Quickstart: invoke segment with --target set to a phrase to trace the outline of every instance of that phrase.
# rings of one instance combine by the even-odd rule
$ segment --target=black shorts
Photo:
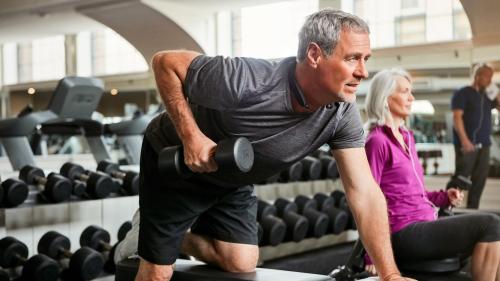
[[[397,260],[416,260],[439,259],[454,257],[467,257],[471,255],[475,245],[480,242],[491,242],[500,241],[500,217],[494,214],[484,213],[469,214],[457,215],[446,217],[433,221],[413,223],[392,235],[392,243],[395,256]]]
[[[157,167],[158,156],[146,138],[144,138],[141,152],[139,201],[140,207],[140,225],[138,247],[139,256],[152,263],[161,265],[173,264],[178,256],[184,234],[190,227],[192,233],[203,235],[226,242],[257,245],[257,227],[256,223],[257,203],[257,198],[253,192],[253,186],[243,186],[235,189],[221,188],[212,184],[193,180],[180,180],[168,182],[162,179]]]

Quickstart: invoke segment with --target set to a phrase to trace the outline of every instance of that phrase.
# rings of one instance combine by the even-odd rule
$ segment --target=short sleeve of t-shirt
[[[333,136],[329,143],[332,150],[338,149],[351,148],[364,147],[364,132],[359,111],[355,103],[345,103],[342,109],[343,111],[341,114],[339,121]]]
[[[190,65],[184,83],[184,93],[190,103],[221,111],[230,110],[238,105],[239,99],[242,95],[244,91],[248,65],[240,58],[233,58],[218,56],[212,57],[201,55],[193,60]]]
[[[463,92],[467,91],[464,89],[466,88],[458,90],[453,94],[451,101],[451,109],[454,110],[458,109],[463,110],[465,109],[466,104],[465,93]]]

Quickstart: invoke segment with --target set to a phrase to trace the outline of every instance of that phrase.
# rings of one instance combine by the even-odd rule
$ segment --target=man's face
[[[493,74],[493,70],[487,67],[479,69],[476,75],[476,81],[477,85],[479,88],[479,90],[483,90],[488,86],[489,86],[492,80]]]
[[[318,63],[317,71],[318,83],[321,89],[320,96],[315,98],[321,104],[327,104],[340,101],[351,102],[355,101],[355,93],[362,79],[367,78],[368,74],[365,63],[371,54],[369,34],[365,33],[358,33],[351,31],[342,31],[340,35],[339,41],[331,56],[322,56]]]

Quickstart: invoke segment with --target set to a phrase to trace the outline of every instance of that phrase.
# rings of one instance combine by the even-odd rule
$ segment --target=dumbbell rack
[[[79,238],[82,231],[89,225],[98,225],[113,233],[117,232],[122,222],[131,219],[138,206],[138,196],[123,196],[92,200],[75,200],[54,204],[45,203],[40,205],[29,201],[15,208],[0,208],[0,237],[11,236],[15,237],[27,245],[30,256],[36,253],[36,246],[41,236],[49,230],[55,230],[69,237],[73,250],[79,249]],[[95,169],[96,165],[92,155],[62,156],[51,155],[50,157],[41,157],[35,161],[40,167],[44,167],[48,171],[57,171],[63,162],[70,161],[85,165],[86,168]],[[0,173],[3,180],[12,177],[18,177],[18,171],[11,171],[6,158],[0,158]],[[112,237],[112,243],[116,242],[116,237]],[[137,171],[139,167],[134,167]]]
[[[255,191],[260,200],[273,201],[277,198],[281,197],[289,199],[293,201],[293,198],[300,194],[312,196],[316,193],[321,192],[329,194],[332,190],[344,190],[340,180],[318,180],[314,181],[266,184],[267,185],[256,185]],[[307,238],[297,243],[291,242],[284,242],[274,247],[270,246],[260,247],[260,262],[264,261],[292,255],[316,249],[327,247],[335,244],[357,240],[359,236],[357,231],[352,230],[348,230],[339,235],[329,234],[317,239],[315,238]]]

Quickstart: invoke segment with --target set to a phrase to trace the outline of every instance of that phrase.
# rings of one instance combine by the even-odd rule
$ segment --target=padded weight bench
[[[229,273],[209,266],[201,262],[178,259],[175,264],[175,269],[171,281],[333,281],[334,279],[324,275],[311,274],[305,273],[277,270],[271,269],[257,268],[255,272],[251,273]],[[116,269],[115,281],[133,281],[137,272],[139,263],[139,259],[127,259],[117,264]]]

